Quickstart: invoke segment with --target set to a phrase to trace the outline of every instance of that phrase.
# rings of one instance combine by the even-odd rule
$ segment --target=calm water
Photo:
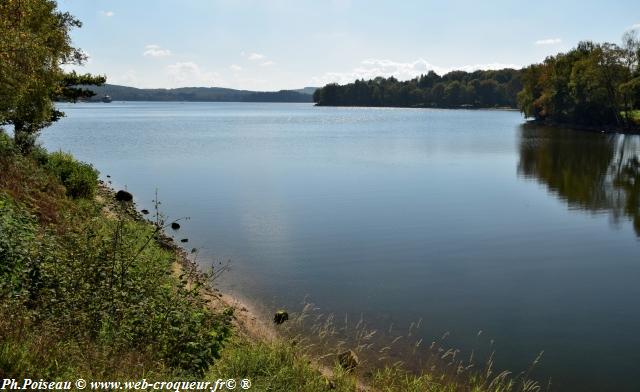
[[[467,351],[494,339],[498,366],[518,371],[524,370],[542,349],[546,352],[535,374],[544,380],[550,377],[555,389],[640,391],[640,169],[637,159],[640,143],[637,137],[625,137],[525,126],[518,112],[350,108],[318,108],[305,104],[194,103],[117,103],[85,104],[63,107],[69,116],[44,132],[41,138],[49,149],[64,149],[93,164],[118,187],[128,187],[141,208],[150,208],[156,187],[169,217],[190,216],[178,236],[190,238],[189,246],[202,248],[200,260],[205,265],[215,259],[231,259],[233,268],[224,281],[227,288],[260,302],[266,310],[281,306],[298,309],[305,297],[325,312],[364,318],[372,326],[406,331],[411,322],[423,319],[419,335],[427,342],[449,330],[448,343]]]

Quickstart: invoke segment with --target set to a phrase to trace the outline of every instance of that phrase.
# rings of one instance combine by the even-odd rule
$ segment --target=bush
[[[230,333],[229,320],[230,314],[216,314],[207,308],[205,301],[198,288],[171,274],[171,266],[175,257],[173,253],[162,249],[152,240],[156,233],[152,226],[141,222],[106,219],[100,215],[88,216],[80,215],[65,224],[67,232],[57,239],[59,247],[47,253],[55,255],[55,260],[43,262],[39,271],[41,279],[32,303],[38,319],[50,321],[65,327],[65,339],[81,339],[94,342],[117,351],[135,350],[148,353],[181,374],[200,375],[218,358],[224,342]]]
[[[8,157],[12,157],[18,151],[14,143],[12,138],[6,134],[4,130],[0,129],[0,159]]]
[[[29,154],[29,157],[40,166],[46,167],[49,161],[49,154],[47,150],[43,147],[39,145],[35,145],[31,150]]]
[[[94,169],[92,165],[75,160],[71,154],[60,151],[49,154],[46,165],[48,169],[58,177],[67,190],[67,194],[74,198],[91,198],[94,196],[98,182],[98,171]]]
[[[26,271],[34,253],[34,245],[36,237],[36,229],[35,220],[23,211],[20,211],[11,199],[4,195],[0,194],[0,261],[0,298],[19,298],[24,295],[23,290],[25,285]]]

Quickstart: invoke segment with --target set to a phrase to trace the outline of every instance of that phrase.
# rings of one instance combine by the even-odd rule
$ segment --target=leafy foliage
[[[5,195],[0,194],[0,260],[3,260],[0,264],[0,298],[22,298],[26,295],[25,290],[29,286],[26,282],[28,278],[30,269],[36,255],[36,238],[37,226],[32,216],[18,209],[13,201]]]
[[[568,52],[548,57],[543,63],[531,65],[523,70],[523,89],[518,95],[519,107],[525,115],[539,120],[584,125],[614,125],[630,127],[634,125],[630,113],[636,108],[640,107],[640,43],[635,32],[627,32],[624,37],[623,47],[610,43],[599,44],[587,41],[579,43],[577,47]]]
[[[516,97],[521,88],[521,71],[510,69],[478,71],[470,72],[454,71],[441,76],[432,71],[425,75],[406,81],[400,81],[392,77],[386,79],[380,77],[367,81],[361,79],[347,85],[329,84],[314,93],[314,100],[318,105],[341,106],[389,106],[442,107],[446,108],[459,107],[516,107]]]
[[[54,107],[54,99],[59,97],[72,101],[84,96],[92,96],[92,92],[72,87],[80,83],[101,84],[107,80],[103,77],[93,77],[89,75],[65,74],[62,69],[62,64],[81,64],[87,58],[82,52],[71,45],[70,30],[81,26],[81,22],[68,13],[58,12],[56,2],[52,0],[8,0],[0,2],[0,71],[0,125],[9,124],[14,126],[16,143],[21,150],[28,152],[34,146],[38,131],[65,115]]]
[[[62,184],[66,187],[68,195],[74,198],[92,198],[95,194],[98,182],[98,172],[89,164],[75,160],[71,154],[59,151],[52,153],[46,157],[40,158],[47,161],[47,168],[58,177]]]
[[[0,128],[0,157],[4,157],[6,159],[12,158],[16,152],[16,147],[11,138]]]
[[[49,318],[78,326],[73,336],[84,335],[88,338],[122,348],[130,347],[152,350],[170,366],[192,374],[201,374],[218,356],[223,342],[229,333],[227,322],[228,315],[216,315],[207,309],[199,287],[188,288],[186,282],[170,275],[174,254],[159,248],[151,240],[158,232],[150,225],[133,221],[107,220],[95,216],[78,230],[69,231],[61,240],[62,248],[58,258],[66,262],[49,266],[48,274],[54,277],[44,287],[44,295],[40,297],[40,306]]]

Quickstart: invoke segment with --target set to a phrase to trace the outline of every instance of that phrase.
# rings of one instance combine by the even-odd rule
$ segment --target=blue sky
[[[462,1],[290,0],[59,0],[59,8],[70,12],[83,21],[84,27],[73,32],[74,43],[90,55],[90,61],[78,71],[106,74],[110,83],[145,87],[216,86],[258,90],[273,90],[323,85],[328,82],[348,82],[360,77],[391,76],[407,79],[431,69],[441,73],[454,69],[501,68],[507,66],[520,66],[543,60],[546,56],[571,48],[580,40],[619,42],[624,31],[635,26],[640,28],[640,1]]]

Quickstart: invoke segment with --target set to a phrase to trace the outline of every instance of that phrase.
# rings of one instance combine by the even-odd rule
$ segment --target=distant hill
[[[312,95],[316,88],[308,87],[297,90],[282,90],[275,92],[264,92],[215,87],[190,87],[170,89],[145,89],[109,84],[101,86],[84,86],[97,94],[89,101],[100,101],[104,96],[109,95],[113,101],[189,101],[212,102],[312,102]]]

